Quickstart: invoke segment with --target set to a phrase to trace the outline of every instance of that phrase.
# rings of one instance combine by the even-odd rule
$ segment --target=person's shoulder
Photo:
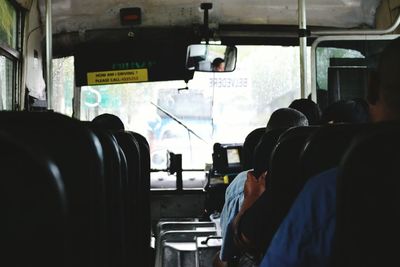
[[[247,172],[248,172],[247,170],[239,173],[235,178],[229,185],[226,190],[226,198],[231,195],[237,195],[243,192],[244,185],[247,178]]]
[[[304,189],[313,190],[317,190],[321,188],[336,186],[336,179],[338,171],[337,167],[330,169],[322,172],[310,178],[308,182],[306,184],[304,188]]]

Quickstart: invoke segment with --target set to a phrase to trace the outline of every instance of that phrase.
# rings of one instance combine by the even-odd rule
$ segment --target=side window
[[[17,85],[17,76],[18,66],[20,59],[20,55],[18,50],[19,42],[18,30],[20,18],[20,13],[17,7],[9,0],[0,1],[0,110],[12,110],[14,107]]]

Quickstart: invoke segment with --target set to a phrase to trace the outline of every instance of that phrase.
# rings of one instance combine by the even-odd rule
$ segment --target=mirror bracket
[[[209,41],[211,33],[210,31],[209,24],[209,10],[211,10],[213,6],[213,4],[211,3],[201,3],[200,7],[203,11],[204,9],[204,17],[203,32],[203,36],[204,34],[206,44],[209,44]]]

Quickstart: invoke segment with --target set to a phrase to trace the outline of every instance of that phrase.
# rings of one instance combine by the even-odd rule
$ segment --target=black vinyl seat
[[[354,136],[361,132],[365,132],[369,130],[371,124],[332,124],[321,127],[313,134],[308,139],[300,157],[300,163],[301,179],[305,181],[317,174],[334,167],[337,167],[344,153],[349,146]]]
[[[314,126],[306,127],[293,127],[282,133],[279,138],[271,153],[269,167],[266,179],[266,190],[254,204],[253,207],[246,212],[241,221],[241,228],[246,229],[245,234],[254,244],[254,251],[248,251],[253,255],[257,257],[261,257],[269,245],[276,231],[283,219],[286,215],[299,191],[298,178],[298,169],[300,154],[308,136],[318,128]]]
[[[30,148],[22,145],[8,135],[0,133],[0,167],[1,171],[0,184],[0,207],[3,226],[0,231],[2,251],[0,261],[0,265],[13,267],[26,266],[64,266],[66,254],[63,248],[67,245],[66,240],[66,230],[67,206],[62,178],[58,167],[43,154],[35,152]]]
[[[106,251],[107,237],[105,194],[105,189],[103,155],[101,144],[95,134],[80,122],[65,116],[54,113],[0,112],[0,130],[12,135],[19,142],[30,147],[39,153],[43,153],[53,160],[60,170],[65,188],[65,193],[68,210],[68,214],[65,234],[66,238],[64,266],[79,266],[92,267],[107,266],[107,255]]]
[[[128,132],[135,138],[137,142],[139,147],[140,159],[140,179],[138,185],[138,195],[140,206],[139,204],[137,213],[140,214],[139,224],[137,234],[137,241],[140,245],[140,255],[142,255],[143,260],[148,266],[147,262],[149,258],[149,254],[151,235],[151,220],[150,197],[150,148],[146,138],[139,134],[134,132]]]
[[[398,241],[400,237],[400,211],[399,207],[400,199],[400,171],[399,167],[400,159],[400,124],[388,124],[384,123],[377,126],[367,134],[356,137],[353,143],[343,158],[339,167],[337,185],[337,218],[335,238],[334,262],[333,266],[348,267],[399,266],[398,254]]]
[[[84,123],[90,128],[91,128],[98,138],[102,147],[104,155],[105,179],[106,204],[107,216],[107,234],[108,238],[107,243],[107,252],[109,255],[109,266],[126,266],[126,250],[125,215],[125,206],[123,193],[124,179],[126,179],[126,162],[123,153],[114,136],[107,130],[100,129],[91,123]]]
[[[253,156],[254,168],[254,173],[256,177],[258,177],[270,168],[270,161],[272,153],[279,139],[280,135],[289,128],[279,128],[277,129],[270,130],[264,133],[255,148]]]
[[[254,151],[259,141],[266,131],[266,127],[262,127],[254,130],[249,133],[245,139],[242,150],[242,160],[243,170],[247,170],[255,168],[254,167]]]
[[[140,229],[143,225],[142,220],[144,219],[141,213],[142,209],[140,199],[141,191],[141,159],[139,143],[131,132],[119,131],[113,133],[126,158],[127,174],[126,184],[124,186],[125,217],[126,233],[126,241],[127,263],[129,265],[133,265],[140,259],[147,259],[143,253],[142,249],[143,245],[142,240],[139,240],[140,233],[144,230]]]

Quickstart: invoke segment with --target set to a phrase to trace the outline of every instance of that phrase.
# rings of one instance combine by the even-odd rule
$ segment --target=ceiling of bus
[[[142,11],[142,26],[185,26],[193,24],[201,24],[203,20],[203,14],[199,7],[202,1],[190,0],[112,0],[53,0],[53,29],[55,33],[120,27],[119,16],[119,8],[132,7],[140,7]],[[227,24],[246,24],[250,25],[261,24],[297,25],[297,0],[220,0],[213,3],[214,7],[210,14],[210,25]],[[368,25],[373,28],[375,12],[380,0],[307,0],[307,19],[309,25],[320,26],[352,28]],[[39,0],[41,13],[44,21],[45,0]]]

